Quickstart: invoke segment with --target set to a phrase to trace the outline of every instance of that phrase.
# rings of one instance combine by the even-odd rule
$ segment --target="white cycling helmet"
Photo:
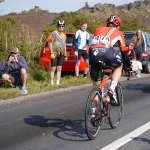
[[[65,21],[63,20],[58,20],[57,22],[57,26],[62,25],[66,26],[65,25]]]

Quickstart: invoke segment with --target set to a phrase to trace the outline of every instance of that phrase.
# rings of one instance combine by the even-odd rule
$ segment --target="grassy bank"
[[[29,95],[44,92],[58,89],[63,88],[85,84],[92,83],[90,78],[89,76],[85,79],[82,74],[80,74],[80,78],[76,78],[74,75],[70,74],[62,74],[61,83],[60,85],[56,85],[56,84],[52,86],[50,83],[49,73],[47,72],[45,72],[44,79],[39,80],[33,79],[29,74],[29,79],[27,84],[27,88],[28,94],[26,95]],[[20,89],[14,89],[6,85],[1,85],[0,90],[0,101],[21,96],[25,96],[20,93]],[[56,80],[55,78],[54,82]]]

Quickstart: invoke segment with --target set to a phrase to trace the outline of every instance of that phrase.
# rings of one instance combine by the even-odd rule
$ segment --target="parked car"
[[[144,41],[145,49],[142,62],[143,70],[145,73],[149,74],[150,72],[150,34],[147,32],[143,32],[142,36],[143,36]],[[126,44],[127,48],[128,47],[130,42],[132,38],[136,33],[136,31],[122,31],[123,34],[125,38]],[[116,53],[120,54],[119,51],[119,49],[117,43],[114,45],[114,48],[116,52]]]
[[[66,34],[67,38],[66,43],[66,48],[68,57],[67,61],[63,61],[62,72],[75,72],[76,56],[74,55],[73,42],[73,37],[74,33],[68,33]],[[41,49],[40,56],[40,64],[43,68],[43,69],[47,71],[48,69],[49,71],[50,58],[51,60],[50,55],[50,50],[48,46],[48,43],[45,41]],[[79,69],[80,72],[84,72],[84,70],[86,66],[86,64],[83,58],[81,57]],[[91,33],[90,38],[90,42],[93,38]],[[88,52],[88,47],[87,50]]]

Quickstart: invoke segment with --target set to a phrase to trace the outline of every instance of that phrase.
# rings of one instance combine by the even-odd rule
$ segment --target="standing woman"
[[[142,30],[140,29],[139,28],[136,32],[136,33],[131,40],[131,42],[135,44],[134,49],[136,54],[137,60],[139,60],[141,63],[143,58],[142,57],[142,53],[144,52],[145,48],[144,41],[142,35]]]
[[[63,20],[58,20],[57,25],[57,30],[52,32],[48,37],[47,39],[50,50],[51,64],[50,75],[51,85],[54,85],[54,76],[56,69],[57,71],[57,75],[56,79],[57,77],[56,84],[58,85],[60,84],[61,72],[62,70],[63,56],[66,56],[66,34],[64,33],[65,21]]]

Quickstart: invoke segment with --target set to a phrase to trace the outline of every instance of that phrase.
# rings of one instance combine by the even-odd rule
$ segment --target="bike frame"
[[[102,98],[104,95],[104,84],[108,81],[112,79],[112,75],[109,76],[104,79],[102,77],[102,79],[99,84],[98,87],[99,89],[100,87],[102,94]]]

